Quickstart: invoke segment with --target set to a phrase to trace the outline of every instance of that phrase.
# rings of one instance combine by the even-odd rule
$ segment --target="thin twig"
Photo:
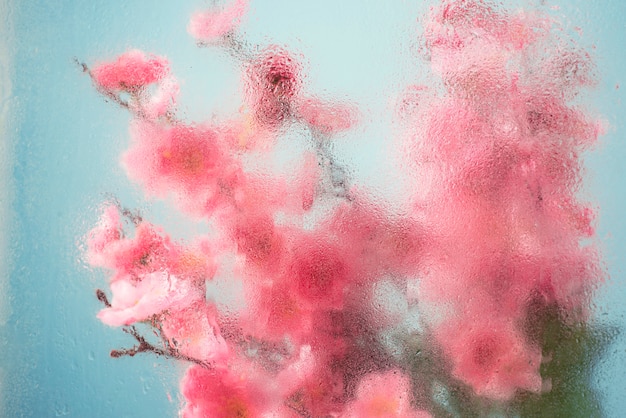
[[[109,302],[108,298],[103,290],[99,289],[97,289],[96,292],[97,299],[105,305],[105,307],[109,308],[111,307],[111,303]]]
[[[157,347],[150,343],[141,335],[139,333],[135,326],[123,327],[123,331],[133,336],[139,344],[130,348],[126,349],[112,350],[110,354],[112,358],[119,358],[124,356],[128,356],[132,357],[140,353],[152,353],[158,356],[162,356],[166,358],[173,358],[194,363],[205,368],[211,368],[211,365],[207,362],[183,354],[168,344],[166,349]]]
[[[133,357],[137,354],[142,353],[151,353],[168,358],[173,358],[194,363],[206,368],[211,368],[210,363],[183,354],[177,349],[171,346],[167,340],[162,334],[160,328],[157,328],[158,334],[155,330],[155,335],[161,339],[167,348],[165,349],[157,347],[149,342],[142,336],[134,325],[122,328],[124,332],[131,335],[139,344],[131,348],[119,349],[115,349],[110,352],[110,356],[114,358],[119,358],[125,356]],[[104,304],[108,309],[112,306],[105,292],[101,289],[97,289],[96,294],[98,300]]]

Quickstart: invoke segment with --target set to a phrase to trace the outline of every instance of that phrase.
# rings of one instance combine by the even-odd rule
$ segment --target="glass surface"
[[[176,416],[184,403],[178,384],[190,362],[154,356],[149,353],[111,358],[111,350],[133,347],[135,340],[120,328],[106,326],[96,316],[103,306],[96,296],[96,289],[108,290],[108,271],[90,266],[86,258],[88,232],[97,224],[106,203],[117,202],[161,226],[175,240],[191,240],[198,232],[214,234],[217,221],[198,220],[184,212],[172,199],[147,198],[139,183],[128,178],[119,158],[128,149],[130,113],[96,88],[81,63],[92,69],[134,48],[166,58],[179,82],[178,117],[186,121],[223,121],[246,113],[253,119],[254,100],[241,85],[243,59],[237,56],[237,47],[199,47],[186,29],[193,13],[222,3],[194,1],[156,6],[152,1],[0,1],[0,179],[0,343],[0,417],[42,417],[55,416],[98,417]],[[302,95],[346,107],[338,113],[350,129],[330,128],[320,118],[317,107],[298,107],[301,123],[288,124],[276,134],[274,153],[264,154],[263,143],[243,158],[249,171],[270,173],[287,180],[302,167],[318,167],[302,150],[320,156],[310,141],[312,131],[331,137],[324,151],[329,153],[319,166],[328,168],[330,159],[343,170],[322,172],[320,184],[339,195],[349,190],[339,180],[345,177],[356,193],[402,219],[427,193],[425,184],[406,180],[406,176],[417,175],[406,157],[407,118],[421,135],[425,125],[418,118],[423,110],[421,85],[443,93],[447,87],[432,68],[422,40],[428,13],[439,2],[407,1],[251,1],[237,32],[250,52],[274,44],[301,63]],[[582,386],[561,392],[566,399],[582,398],[580,408],[560,413],[619,417],[625,408],[626,351],[626,281],[625,270],[626,227],[622,208],[626,201],[625,170],[624,53],[626,4],[618,1],[519,1],[507,1],[502,10],[526,10],[525,19],[533,20],[535,11],[557,21],[555,34],[575,41],[565,45],[546,44],[546,60],[559,54],[561,48],[589,55],[597,82],[567,99],[603,130],[596,144],[583,152],[582,188],[575,193],[597,212],[595,235],[582,242],[597,246],[605,279],[587,303],[588,322],[598,334],[575,336],[570,358],[580,361]],[[437,404],[437,416],[471,416],[470,410],[501,416],[555,416],[553,406],[510,396],[483,387],[484,398],[505,398],[502,404],[463,405],[453,410],[446,386],[429,380],[430,400],[412,405],[416,410]],[[378,303],[390,324],[404,317],[404,333],[418,332],[424,315],[439,316],[438,304],[413,316],[402,303],[404,290],[391,276],[372,287],[373,304]],[[236,261],[230,258],[221,267],[208,295],[234,311],[245,308],[244,287],[237,278]],[[390,359],[395,351],[412,346],[406,341],[394,346],[391,330],[376,337]],[[315,221],[329,212],[330,203],[304,218],[300,225],[315,232]],[[549,382],[517,384],[550,399]],[[346,403],[367,392],[354,381]],[[299,183],[284,195],[292,196],[307,188]],[[369,385],[382,393],[383,387],[373,377]],[[277,114],[265,113],[270,125]],[[404,381],[389,379],[401,388]],[[551,365],[561,360],[541,359]]]

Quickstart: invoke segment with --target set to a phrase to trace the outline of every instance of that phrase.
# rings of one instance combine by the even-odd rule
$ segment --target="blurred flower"
[[[291,54],[285,49],[276,45],[272,45],[263,50],[249,65],[246,73],[245,98],[249,106],[253,109],[257,122],[264,126],[276,127],[284,121],[292,113],[292,102],[299,93],[302,82],[300,65]]]
[[[324,133],[330,135],[335,134],[350,129],[355,123],[357,119],[357,109],[347,104],[341,103],[326,102],[316,98],[309,98],[301,101],[298,105],[298,112],[305,122]]]
[[[88,249],[87,256],[90,263],[95,266],[105,267],[114,271],[111,281],[128,276],[136,278],[143,274],[162,269],[168,268],[174,253],[180,249],[171,242],[168,236],[151,224],[143,222],[136,226],[134,238],[124,237],[117,207],[110,206],[105,211],[101,218],[99,225],[88,234]]]
[[[177,309],[182,309],[205,297],[203,288],[193,281],[180,279],[164,271],[158,271],[141,276],[138,280],[129,277],[121,278],[111,283],[111,289],[113,296],[110,307],[105,308],[98,313],[98,318],[107,325],[114,326],[128,325],[146,320],[153,316],[173,307]]]
[[[211,42],[227,34],[235,29],[240,24],[242,16],[245,14],[248,6],[248,0],[234,0],[221,10],[214,9],[202,12],[198,12],[193,15],[188,26],[188,31],[197,41],[204,42]]]
[[[109,266],[108,256],[112,244],[116,242],[122,238],[122,225],[117,207],[113,205],[109,205],[104,209],[97,226],[92,229],[86,236],[87,245],[86,260],[93,266],[98,266],[102,267]]]
[[[208,369],[198,366],[193,366],[188,369],[180,384],[182,393],[186,402],[185,406],[181,413],[182,418],[231,418],[235,417],[256,418],[261,418],[265,412],[276,406],[270,402],[264,389],[265,382],[255,380],[255,368],[239,364],[228,368],[219,367],[214,369]]]
[[[523,335],[507,322],[484,314],[479,316],[469,317],[444,324],[436,331],[437,339],[452,363],[452,374],[472,388],[477,395],[496,400],[510,400],[519,391],[524,390],[539,393],[542,387],[542,381],[539,371],[541,360],[541,353],[538,347],[531,346],[524,339]]]
[[[177,306],[172,306],[168,313],[164,314],[161,320],[163,334],[177,351],[186,356],[205,362],[215,362],[222,363],[228,359],[228,346],[220,333],[215,318],[217,313],[214,308],[203,301],[199,301],[181,309]]]
[[[176,197],[180,207],[194,215],[205,216],[213,211],[216,207],[232,198],[244,175],[236,161],[224,151],[224,136],[228,134],[228,130],[222,130],[218,127],[203,125],[187,125],[183,124],[165,125],[148,121],[136,120],[131,127],[133,144],[123,157],[123,162],[130,177],[143,185],[148,195],[164,197],[171,193]]]
[[[413,409],[411,405],[411,384],[408,376],[397,370],[391,370],[386,372],[370,373],[362,378],[356,391],[356,399],[348,404],[345,411],[340,417],[344,418],[431,418],[430,413]]]
[[[103,63],[96,66],[92,69],[92,75],[95,82],[101,87],[108,91],[133,90],[157,82],[169,74],[169,62],[164,58],[146,54],[139,50],[131,50],[119,56],[114,62]]]

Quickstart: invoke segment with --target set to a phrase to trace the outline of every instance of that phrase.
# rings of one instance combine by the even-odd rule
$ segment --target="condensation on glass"
[[[626,238],[621,216],[622,164],[621,49],[623,7],[557,2],[453,0],[421,2],[275,2],[232,0],[158,6],[144,2],[0,3],[3,24],[0,45],[0,177],[0,325],[3,346],[0,369],[2,416],[369,417],[549,416],[614,416],[625,407],[619,390],[626,365],[622,358],[625,291],[620,251]]]

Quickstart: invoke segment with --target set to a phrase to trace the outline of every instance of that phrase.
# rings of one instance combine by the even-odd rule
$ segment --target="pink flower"
[[[169,249],[167,268],[171,273],[179,277],[199,281],[204,281],[212,279],[217,268],[215,261],[214,250],[206,238],[198,238],[190,245],[183,247],[179,245],[172,245]]]
[[[354,277],[351,266],[352,259],[340,247],[324,242],[324,238],[320,236],[310,236],[296,244],[294,256],[289,273],[289,280],[293,286],[293,290],[301,301],[305,301],[319,307],[332,307],[339,308],[343,306],[344,290]]]
[[[486,314],[481,316],[469,316],[460,318],[452,323],[442,324],[436,332],[436,336],[452,364],[452,374],[472,388],[477,395],[496,400],[509,400],[519,391],[524,390],[539,393],[542,387],[542,381],[539,371],[541,356],[539,348],[529,345],[509,321],[490,317]]]
[[[423,243],[423,235],[414,219],[403,219],[401,223],[390,219],[372,202],[362,196],[354,197],[354,203],[347,205],[338,205],[332,217],[326,226],[329,230],[338,232],[339,239],[349,251],[346,251],[346,256],[355,258],[353,264],[359,265],[359,275],[374,278],[386,273],[399,274],[413,274],[418,267]]]
[[[114,279],[128,275],[136,276],[167,267],[171,256],[180,249],[170,241],[169,236],[162,236],[162,231],[157,230],[153,225],[145,222],[136,226],[134,238],[127,238],[123,230],[118,208],[112,205],[106,208],[99,221],[98,225],[87,234],[87,252],[86,256],[89,263],[95,266],[105,267],[115,271]]]
[[[223,151],[222,133],[218,128],[202,125],[187,125],[179,124],[172,126],[137,120],[132,126],[133,145],[123,157],[123,163],[130,177],[143,184],[148,195],[164,197],[171,193],[175,196],[179,205],[191,214],[202,216],[207,215],[219,205],[231,199],[236,192],[243,175],[239,165]]]
[[[225,35],[232,31],[239,25],[244,14],[248,6],[248,0],[234,0],[222,10],[210,10],[203,12],[198,12],[193,15],[188,26],[188,32],[197,40],[203,42],[209,42]]]
[[[96,227],[91,230],[87,235],[87,245],[86,260],[93,266],[99,266],[103,267],[109,265],[110,250],[114,243],[121,239],[122,235],[122,224],[121,224],[118,210],[116,206],[112,205],[106,207]]]
[[[182,354],[198,360],[222,363],[228,358],[228,346],[220,334],[218,326],[215,320],[216,313],[214,308],[202,301],[199,301],[183,309],[179,309],[175,306],[167,313],[163,315],[161,322],[163,334],[169,341],[172,347],[174,347]]]
[[[118,57],[116,61],[100,64],[93,68],[92,73],[93,78],[98,85],[106,90],[112,91],[131,90],[157,82],[166,76],[169,72],[169,63],[164,57],[148,56],[140,50],[131,50]]]
[[[570,320],[584,320],[589,313],[590,299],[592,295],[591,289],[603,281],[605,272],[600,268],[599,256],[595,247],[575,248],[563,245],[560,249],[555,248],[541,261],[545,266],[540,282],[539,290],[548,301],[556,301],[558,305],[566,311]]]
[[[297,356],[293,356],[289,363],[275,376],[273,384],[276,386],[276,390],[282,397],[287,398],[302,385],[304,381],[311,378],[316,371],[317,363],[316,359],[311,350],[311,346],[307,345],[301,345]]]
[[[269,127],[276,127],[292,115],[292,101],[299,93],[302,82],[300,71],[300,65],[288,51],[281,47],[273,45],[266,48],[250,65],[246,74],[245,97],[248,104],[254,111],[257,123]]]
[[[408,377],[398,370],[392,370],[387,372],[373,373],[369,374],[362,378],[359,384],[356,394],[356,399],[348,404],[347,408],[341,417],[344,418],[428,418],[432,415],[424,411],[414,410],[411,406],[411,385]]]
[[[146,118],[157,118],[165,115],[175,107],[180,88],[177,80],[173,76],[169,76],[162,79],[158,85],[155,92],[142,104],[140,109]]]
[[[143,274],[166,268],[169,264],[171,252],[176,248],[171,242],[169,236],[164,236],[152,225],[148,223],[141,223],[136,228],[134,238],[124,238],[111,243],[107,249],[103,265],[115,271],[116,275],[112,278],[123,277],[129,275],[136,277]]]
[[[127,280],[127,275],[136,280],[145,275],[157,271],[167,271],[175,276],[189,280],[202,281],[211,279],[215,273],[216,267],[213,255],[213,249],[205,239],[198,239],[188,247],[172,242],[170,238],[150,223],[142,222],[135,227],[135,236],[131,238],[124,236],[118,208],[112,205],[106,208],[97,226],[88,233],[86,258],[91,265],[105,267],[114,271],[111,280]]]
[[[111,326],[129,325],[133,323],[143,321],[170,308],[182,309],[204,298],[204,287],[200,286],[194,281],[182,280],[164,271],[158,271],[144,275],[138,280],[128,277],[117,280],[111,283],[111,288],[113,295],[111,306],[100,311],[97,316],[104,323]]]
[[[483,1],[477,0],[452,0],[442,2],[441,7],[433,8],[425,26],[426,46],[430,49],[445,49],[449,51],[461,50],[468,45],[477,40],[488,40],[493,43],[497,43],[501,49],[515,49],[519,50],[527,46],[546,32],[548,22],[546,18],[541,19],[531,14],[512,15]]]
[[[356,109],[346,104],[326,102],[316,98],[310,98],[298,103],[298,109],[299,115],[303,118],[306,123],[326,134],[332,135],[350,129],[355,123],[357,118]]]
[[[250,305],[242,317],[242,326],[250,335],[269,340],[280,340],[288,336],[295,342],[300,342],[310,336],[314,327],[311,316],[312,308],[301,303],[290,287],[282,284],[274,284],[270,286],[264,286],[257,282],[249,285],[248,291],[250,295],[248,299]]]
[[[344,377],[340,371],[334,370],[329,364],[328,360],[318,363],[314,371],[306,376],[300,386],[295,392],[297,396],[299,409],[308,412],[307,416],[316,417],[334,417],[338,416],[343,407],[343,400],[345,399],[344,386]]]
[[[190,367],[181,382],[181,391],[187,403],[181,413],[182,418],[231,418],[235,417],[254,418],[261,418],[265,411],[271,410],[267,397],[261,382],[254,381],[254,370],[247,367],[234,367],[230,369],[221,368],[209,369],[197,366]]]
[[[239,252],[245,255],[247,261],[252,264],[264,269],[271,269],[279,264],[283,247],[283,238],[279,228],[275,227],[273,219],[270,216],[261,214],[254,214],[250,216],[241,216],[234,219],[236,223],[230,229],[231,234]]]

